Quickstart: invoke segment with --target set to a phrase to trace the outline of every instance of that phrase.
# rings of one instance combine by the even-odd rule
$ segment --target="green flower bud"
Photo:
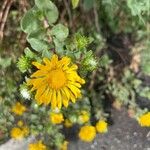
[[[90,42],[88,37],[86,37],[80,34],[77,34],[74,39],[76,45],[78,49],[82,49],[87,47]]]
[[[22,73],[24,73],[29,69],[30,69],[31,66],[30,59],[24,56],[21,56],[18,61],[17,66]]]
[[[94,57],[92,51],[90,51],[86,53],[82,61],[81,62],[82,67],[84,70],[85,71],[92,71],[97,68],[98,63],[97,62],[97,61]]]

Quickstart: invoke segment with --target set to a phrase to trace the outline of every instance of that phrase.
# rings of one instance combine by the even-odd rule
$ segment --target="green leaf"
[[[31,46],[34,50],[39,51],[39,52],[44,50],[47,49],[48,49],[48,45],[46,41],[40,40],[41,39],[30,38],[29,40],[28,38],[28,42],[32,45]]]
[[[40,28],[41,27],[41,23],[39,19],[38,21],[38,17],[37,14],[38,12],[36,7],[32,8],[31,10],[27,11],[27,12],[24,16],[21,21],[21,28],[24,32],[29,34],[30,33]]]
[[[94,1],[95,0],[84,0],[83,3],[84,9],[89,10],[93,7]]]
[[[42,51],[42,57],[45,57],[50,58],[52,56],[52,52],[49,50],[46,49]]]
[[[56,52],[61,55],[63,55],[64,51],[64,47],[63,49],[64,45],[64,41],[60,41],[56,38],[53,39],[55,46]]]
[[[45,36],[46,34],[46,30],[42,29],[40,29],[38,30],[33,32],[28,35],[27,40],[31,45],[31,47],[35,50],[40,52],[41,51],[48,49],[48,42],[47,44]]]
[[[26,48],[25,48],[24,52],[26,57],[32,59],[37,56],[34,54],[36,53],[33,53],[28,47]]]
[[[2,68],[6,68],[10,66],[12,61],[12,58],[1,58],[0,56],[0,65]]]
[[[63,41],[66,39],[69,33],[69,32],[68,28],[61,24],[57,24],[57,25],[53,27],[51,31],[51,35],[54,35],[58,40]]]
[[[74,10],[77,6],[78,8],[79,1],[80,0],[71,0],[73,8]]]
[[[44,15],[48,21],[49,24],[52,24],[56,22],[58,18],[59,12],[58,14],[58,10],[54,3],[53,3],[49,0],[35,0],[35,4],[38,8],[39,9],[44,13]]]

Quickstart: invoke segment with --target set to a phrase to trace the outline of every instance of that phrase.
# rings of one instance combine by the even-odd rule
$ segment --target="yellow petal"
[[[81,92],[78,88],[73,85],[67,85],[68,87],[72,92],[75,96],[77,98],[80,92]]]
[[[43,65],[37,62],[32,62],[32,63],[36,68],[41,69],[44,67]]]
[[[62,92],[66,95],[67,99],[70,99],[69,89],[66,87],[65,86],[62,90]]]
[[[69,104],[69,100],[66,95],[64,91],[62,89],[61,92],[63,105],[67,108]]]
[[[49,59],[45,57],[44,59],[43,57],[43,60],[46,65],[51,66],[51,63]]]
[[[49,89],[47,96],[47,101],[43,104],[47,105],[51,102],[52,96],[52,89]]]
[[[61,91],[57,91],[57,96],[58,108],[61,109],[62,105],[62,98],[60,92]]]
[[[52,109],[55,109],[57,105],[56,96],[56,91],[54,89],[53,91],[51,103]]]
[[[31,75],[32,79],[34,77],[42,77],[47,76],[45,75],[49,72],[46,70],[39,70],[37,71]]]

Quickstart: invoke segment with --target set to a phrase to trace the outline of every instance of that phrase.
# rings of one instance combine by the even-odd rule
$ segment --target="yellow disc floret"
[[[54,124],[59,124],[63,122],[64,121],[63,114],[61,113],[51,113],[50,116],[50,121]]]
[[[97,132],[102,133],[108,132],[107,131],[107,126],[108,126],[107,122],[103,121],[105,120],[101,120],[97,122],[96,127]]]
[[[84,141],[86,142],[90,142],[93,141],[96,135],[96,131],[95,127],[89,125],[81,127],[80,131],[79,132],[79,138]]]
[[[20,103],[18,101],[12,108],[12,112],[18,115],[22,115],[26,110],[26,107]]]
[[[10,133],[12,138],[17,139],[21,139],[27,136],[28,136],[29,132],[29,128],[26,126],[25,126],[21,128],[17,127],[12,128],[11,133]]]
[[[150,127],[150,112],[149,112],[145,114],[141,116],[140,116],[139,120],[138,120],[140,125],[144,127],[145,126],[146,127]]]
[[[79,120],[81,123],[85,123],[89,121],[90,117],[88,112],[86,111],[82,111],[80,115],[79,116]]]
[[[68,141],[64,141],[64,142],[61,146],[60,150],[67,150],[68,148],[69,141],[68,143]]]
[[[38,142],[29,144],[29,150],[46,150],[47,149],[46,146],[41,142],[43,141],[36,141]]]

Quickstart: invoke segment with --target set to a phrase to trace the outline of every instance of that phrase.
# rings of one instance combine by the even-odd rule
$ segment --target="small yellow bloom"
[[[20,139],[25,137],[28,136],[29,132],[29,128],[26,126],[22,127],[21,125],[21,128],[16,127],[12,128],[11,133],[10,133],[12,138],[16,139]]]
[[[70,120],[66,119],[65,120],[64,124],[65,126],[65,127],[69,128],[73,126],[73,124]]]
[[[79,138],[84,141],[86,142],[90,142],[93,141],[96,135],[96,131],[95,127],[88,125],[81,127],[80,131],[79,132]]]
[[[68,143],[68,141],[64,141],[64,143],[62,145],[60,150],[67,150],[68,148],[69,141]]]
[[[29,150],[46,150],[47,149],[46,146],[41,142],[43,141],[37,141],[39,142],[29,144]]]
[[[142,127],[146,126],[144,127],[150,127],[150,112],[149,112],[145,114],[140,117],[138,121],[139,121],[139,123]]]
[[[51,59],[45,58],[43,60],[44,64],[42,64],[37,62],[33,62],[33,64],[38,70],[32,74],[30,79],[27,82],[28,85],[32,87],[31,91],[36,91],[35,98],[35,99],[40,106],[40,104],[44,104],[46,105],[51,104],[52,109],[54,109],[58,107],[59,109],[63,106],[68,107],[70,99],[73,103],[75,103],[77,99],[81,97],[81,85],[85,83],[84,79],[83,79],[79,76],[77,72],[78,66],[74,64],[72,64],[71,59],[68,57],[63,57],[63,58],[59,60],[57,55],[53,55]]]
[[[23,126],[25,127],[22,127],[22,131],[24,134],[24,136],[27,136],[29,133],[29,128],[27,126]]]
[[[82,111],[80,117],[79,115],[79,120],[81,123],[85,123],[89,121],[90,117],[89,118],[89,113],[85,111]]]
[[[26,110],[26,107],[20,103],[18,101],[12,108],[12,112],[18,115],[22,115]]]
[[[103,133],[107,132],[107,126],[108,126],[107,122],[103,121],[105,120],[101,120],[97,122],[96,127],[96,128],[99,133]]]
[[[13,129],[12,127],[11,133],[11,137],[15,139],[20,139],[24,137],[24,132],[21,132],[23,131],[19,128],[15,127]]]
[[[64,117],[63,117],[62,113],[51,113],[50,115],[50,119],[53,124],[59,124],[63,122],[64,121]]]
[[[20,127],[22,127],[24,123],[22,122],[24,121],[19,120],[21,121],[18,121],[17,125]]]

